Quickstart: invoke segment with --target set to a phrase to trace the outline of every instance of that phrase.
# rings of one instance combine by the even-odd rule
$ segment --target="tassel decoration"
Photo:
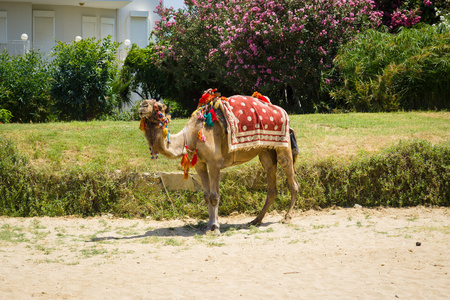
[[[214,91],[215,93],[217,89],[208,89],[208,90],[204,92],[204,93],[200,99],[199,102],[198,107],[200,107],[207,104],[213,100],[216,97]]]
[[[149,150],[151,154],[151,160],[154,160],[158,158],[158,153],[156,150],[155,153],[151,147],[149,147]]]
[[[169,134],[168,128],[167,127],[163,129],[163,138],[166,138]]]
[[[186,150],[182,151],[184,152],[184,154],[181,161],[181,166],[183,167],[184,173],[184,179],[187,180],[188,178],[189,171],[189,167],[190,163],[189,158],[187,154],[188,147],[187,145],[185,146]]]
[[[252,95],[252,97],[257,98],[263,101],[263,102],[270,103],[271,103],[269,98],[264,96],[258,92],[256,90]]]
[[[194,155],[191,161],[190,166],[193,168],[196,164],[198,159],[197,154],[197,149],[195,149]]]
[[[140,129],[141,131],[145,131],[146,130],[146,126],[145,119],[142,119],[140,123]]]
[[[205,116],[205,124],[208,126],[213,127],[214,123],[213,122],[212,117],[210,112],[209,112],[203,116]]]
[[[217,117],[215,112],[214,109],[211,108],[209,111],[211,115],[211,118],[212,122],[217,121]]]
[[[166,138],[169,134],[169,130],[167,128],[167,127],[163,129],[163,138]]]

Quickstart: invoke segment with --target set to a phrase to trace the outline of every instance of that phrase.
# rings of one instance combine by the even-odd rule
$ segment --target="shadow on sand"
[[[148,231],[143,234],[139,235],[124,236],[120,237],[115,236],[95,237],[86,242],[95,242],[111,240],[127,240],[138,239],[157,236],[160,237],[171,237],[175,236],[184,237],[192,237],[198,235],[209,234],[205,230],[206,222],[200,221],[197,225],[189,224],[181,226],[176,227],[160,228]],[[215,234],[224,234],[229,231],[244,230],[248,230],[255,226],[247,224],[221,224],[220,233],[212,233]],[[258,227],[267,227],[275,222],[265,222],[267,223],[263,223]]]

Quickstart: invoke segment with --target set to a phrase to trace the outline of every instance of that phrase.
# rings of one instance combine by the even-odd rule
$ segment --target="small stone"
[[[421,246],[421,242],[416,242],[416,246]]]

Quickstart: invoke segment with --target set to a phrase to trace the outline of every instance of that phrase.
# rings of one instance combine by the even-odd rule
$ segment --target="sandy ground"
[[[261,228],[241,226],[252,219],[247,216],[239,215],[222,219],[221,235],[206,235],[197,229],[198,220],[157,221],[137,219],[131,220],[105,217],[85,219],[75,218],[0,218],[0,299],[7,299],[279,299],[450,299],[450,208],[431,209],[420,207],[405,209],[372,209],[358,208],[297,212],[291,224],[278,223],[282,216],[275,213],[267,215]]]

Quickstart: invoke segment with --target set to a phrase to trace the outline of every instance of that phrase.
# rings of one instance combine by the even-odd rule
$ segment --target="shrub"
[[[341,85],[332,85],[330,93],[337,103],[352,110],[369,112],[388,111],[402,109],[410,110],[415,109],[450,109],[450,88],[448,84],[450,77],[450,29],[443,24],[435,26],[425,25],[418,28],[401,30],[397,35],[369,30],[356,36],[354,40],[341,49],[334,61],[336,67],[335,71],[340,75]],[[323,81],[330,82],[331,75]]]
[[[0,123],[9,123],[11,120],[13,116],[10,111],[9,111],[5,109],[0,109]]]
[[[54,48],[53,61],[54,66],[53,77],[53,84],[51,90],[52,97],[56,102],[56,106],[60,119],[65,120],[91,120],[102,114],[108,114],[114,107],[118,106],[116,96],[113,92],[112,87],[112,83],[118,71],[118,66],[115,58],[119,43],[111,41],[110,36],[100,41],[93,39],[87,39],[69,44],[60,41]]]
[[[363,200],[362,205],[374,206],[379,205],[394,206],[437,205],[450,206],[450,175],[448,171],[450,164],[450,148],[448,144],[432,146],[429,142],[421,141],[407,141],[391,147],[379,154],[353,164],[349,169],[349,183],[355,194],[349,195],[348,200],[359,201]]]
[[[133,92],[137,93],[144,99],[152,98],[159,99],[159,94],[163,89],[168,89],[170,85],[167,81],[167,75],[159,68],[157,68],[155,64],[156,60],[156,51],[153,43],[150,43],[148,47],[144,48],[140,48],[133,44],[126,57],[121,73],[121,78],[127,89],[125,91],[126,97],[129,97],[128,93]]]
[[[435,11],[436,6],[440,8],[442,7],[441,1],[432,0],[434,1],[426,0],[400,0],[396,1],[386,0],[374,0],[376,9],[383,13],[382,20],[384,26],[388,27],[391,32],[395,32],[399,27],[411,27],[420,22],[428,24],[433,24],[439,21]]]
[[[12,116],[4,112],[2,116],[11,116],[10,121],[17,122],[44,122],[53,119],[52,112],[53,102],[50,97],[50,89],[51,77],[47,62],[43,60],[41,53],[31,50],[21,56],[11,56],[6,52],[0,53],[0,107],[12,113]]]
[[[207,216],[207,209],[201,192],[188,192],[182,191],[170,192],[170,202],[163,192],[155,190],[152,185],[139,183],[139,175],[131,173],[116,174],[88,168],[73,167],[54,174],[39,172],[32,168],[25,157],[19,153],[14,145],[8,139],[0,138],[0,215],[29,217],[38,215],[57,216],[67,215],[92,216],[108,213],[126,217],[151,215],[154,219],[170,218],[188,215],[192,217],[203,218]],[[450,143],[434,146],[427,142],[415,140],[399,143],[375,155],[358,157],[348,164],[331,160],[322,161],[314,164],[302,163],[296,169],[300,187],[297,208],[310,209],[308,208],[338,206],[349,207],[357,203],[368,207],[383,206],[399,207],[420,205],[429,206],[450,206]],[[265,173],[259,165],[225,173],[220,183],[221,193],[220,215],[227,215],[235,211],[255,214],[259,212],[266,198]],[[290,198],[284,172],[278,170],[279,195],[271,209],[285,210],[289,206]]]

